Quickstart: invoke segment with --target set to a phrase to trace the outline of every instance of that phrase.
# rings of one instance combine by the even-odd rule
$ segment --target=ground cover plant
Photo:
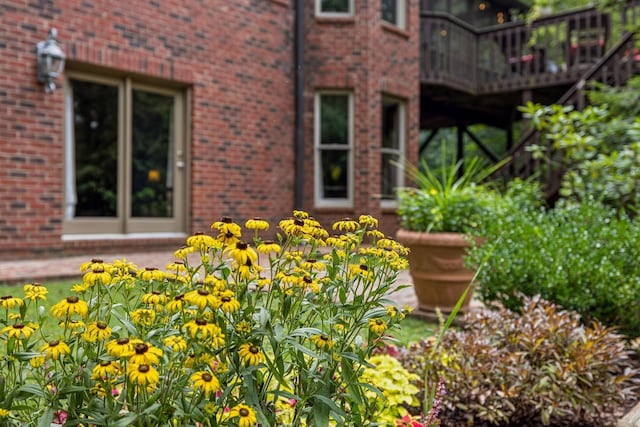
[[[375,350],[407,313],[388,299],[399,271],[406,268],[405,249],[377,231],[377,220],[368,216],[335,222],[333,229],[339,235],[333,237],[304,212],[295,211],[294,216],[279,223],[281,233],[279,241],[263,241],[259,233],[270,225],[259,219],[247,220],[244,230],[227,217],[212,224],[213,235],[199,233],[187,238],[187,246],[175,251],[176,261],[164,269],[140,268],[128,262],[92,260],[82,265],[83,280],[71,287],[69,294],[46,311],[38,307],[47,294],[45,285],[26,284],[21,293],[0,295],[0,424],[8,425],[88,424],[98,426],[177,426],[328,425],[331,420],[341,425],[362,425],[377,422],[385,407],[366,393],[382,394],[361,379]],[[61,325],[57,328],[45,327],[47,319]]]
[[[441,341],[429,339],[395,350],[398,358],[407,370],[425,379],[426,383],[418,383],[421,390],[427,389],[444,380],[446,392],[442,397],[440,420],[443,426],[566,426],[612,426],[637,398],[639,382],[637,363],[626,348],[624,338],[597,322],[585,327],[576,312],[563,310],[559,307],[538,297],[523,297],[522,309],[518,312],[502,309],[495,311],[486,310],[468,314],[462,328],[445,330]]]

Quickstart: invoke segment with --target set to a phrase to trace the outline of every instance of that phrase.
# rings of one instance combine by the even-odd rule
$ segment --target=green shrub
[[[561,311],[559,307],[538,297],[524,297],[522,312],[518,313],[503,308],[498,311],[485,311],[468,314],[462,330],[447,330],[438,346],[434,340],[425,340],[403,349],[398,357],[406,369],[427,380],[420,386],[430,388],[443,377],[447,388],[440,417],[443,426],[576,426],[589,427],[614,425],[617,418],[634,402],[639,384],[638,367],[621,336],[595,322],[589,328],[582,325],[576,312]]]
[[[640,224],[596,203],[560,207],[548,212],[541,209],[523,209],[516,215],[505,215],[494,220],[483,245],[470,249],[466,263],[474,268],[486,262],[478,275],[478,293],[485,303],[499,302],[512,309],[519,307],[518,293],[529,295],[539,295],[564,307],[578,311],[588,324],[594,318],[609,326],[615,326],[631,337],[640,336],[640,247]]]

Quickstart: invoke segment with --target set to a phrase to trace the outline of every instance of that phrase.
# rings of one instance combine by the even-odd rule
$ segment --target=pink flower
[[[52,424],[55,424],[62,425],[66,422],[67,416],[67,412],[65,411],[60,410],[55,412],[52,420]]]
[[[417,421],[419,417],[411,417],[410,415],[406,415],[400,419],[396,420],[396,427],[425,427],[421,422]]]

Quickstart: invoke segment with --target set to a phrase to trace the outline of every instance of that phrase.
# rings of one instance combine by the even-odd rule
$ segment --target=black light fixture
[[[65,55],[57,43],[57,30],[53,27],[49,33],[46,41],[38,42],[36,51],[37,55],[37,67],[38,81],[44,84],[45,93],[52,93],[56,87],[55,80],[64,69]]]

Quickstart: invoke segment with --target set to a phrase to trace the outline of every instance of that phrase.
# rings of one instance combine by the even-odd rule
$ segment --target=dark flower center
[[[251,347],[250,345],[249,351],[253,354],[257,354],[261,351],[260,350],[257,346],[253,345]]]
[[[79,302],[79,298],[76,296],[70,296],[66,298],[67,303],[72,304],[78,303]]]
[[[150,369],[149,365],[144,364],[140,364],[142,365],[139,365],[138,370],[141,373],[146,373],[150,371]]]
[[[207,296],[211,293],[205,289],[198,289],[197,293],[202,296]]]
[[[196,325],[200,326],[204,326],[207,325],[207,321],[204,319],[203,319],[200,318],[195,320]]]
[[[203,373],[202,375],[202,379],[206,382],[210,382],[213,378],[213,376],[209,373]]]
[[[226,223],[231,223],[233,222],[232,217],[230,217],[224,216],[226,217],[222,217],[221,222]]]
[[[140,344],[136,344],[135,349],[136,354],[142,354],[146,353],[149,349],[148,345],[144,343],[138,343]]]
[[[107,323],[103,322],[104,321],[100,321],[96,323],[96,327],[99,329],[103,330],[107,328],[108,327]]]
[[[54,340],[49,342],[49,347],[55,347],[59,345],[60,343],[60,341],[58,340]]]
[[[236,248],[242,250],[246,250],[248,248],[248,244],[247,243],[243,241],[240,241],[236,243]]]
[[[127,338],[120,338],[117,340],[117,344],[120,345],[125,345],[129,343],[129,339]]]
[[[14,324],[13,327],[15,329],[23,329],[24,327],[24,325],[22,324]]]
[[[239,411],[239,415],[242,417],[248,417],[250,413],[249,412],[246,408],[241,408]]]

